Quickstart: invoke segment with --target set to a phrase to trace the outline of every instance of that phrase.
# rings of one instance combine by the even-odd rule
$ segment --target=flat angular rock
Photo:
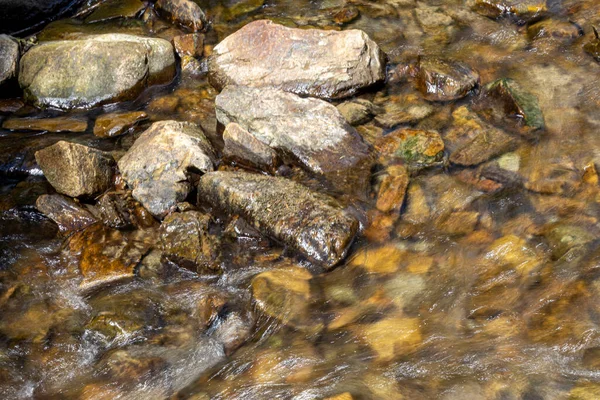
[[[261,169],[268,170],[275,168],[277,163],[277,155],[273,149],[259,140],[245,129],[236,123],[231,123],[226,126],[223,135],[224,146],[223,153],[224,157]]]
[[[220,172],[205,173],[200,179],[198,189],[199,201],[205,201],[232,214],[242,215],[246,220],[263,233],[276,239],[298,251],[309,259],[328,267],[334,266],[344,258],[359,228],[358,221],[336,205],[334,199],[312,191],[302,185],[283,178],[239,172]]]
[[[431,130],[405,129],[397,129],[378,140],[375,146],[379,153],[381,161],[385,164],[401,161],[410,166],[428,166],[433,165],[442,161],[444,153],[444,143],[438,132]]]
[[[47,42],[34,47],[23,56],[20,64],[19,83],[27,99],[37,106],[67,109],[74,108],[87,108],[109,102],[120,100],[130,100],[136,98],[146,86],[156,83],[165,83],[171,80],[175,71],[175,62],[172,44],[165,40],[156,38],[148,38],[122,34],[107,34],[92,36],[79,40]]]
[[[198,4],[191,0],[159,0],[154,4],[159,13],[163,15],[173,22],[178,24],[194,32],[200,31],[204,29],[206,24],[206,16]]]
[[[95,122],[93,133],[99,137],[106,138],[118,136],[125,133],[138,122],[148,119],[148,115],[144,112],[138,110],[137,112],[117,113],[104,114],[98,117]]]
[[[548,8],[545,0],[476,0],[473,6],[473,10],[481,14],[491,18],[508,17],[515,19],[518,24],[537,19],[548,11]]]
[[[114,160],[110,154],[79,144],[62,141],[34,153],[35,158],[49,183],[60,193],[73,197],[92,196],[108,189],[111,185],[114,172]]]
[[[385,63],[383,54],[375,42],[360,30],[334,31],[289,28],[264,20],[250,23],[224,40],[214,48],[213,54],[209,60],[209,79],[218,89],[230,85],[237,85],[259,87],[274,87],[297,94],[325,98],[340,98],[352,95],[360,89],[385,80]]]
[[[466,65],[455,61],[441,59],[436,57],[421,57],[417,66],[418,70],[416,78],[416,86],[426,100],[435,101],[448,101],[458,99],[464,97],[479,85],[479,74]]]
[[[191,34],[180,35],[173,38],[173,44],[176,51],[180,58],[184,58],[185,56],[194,57],[200,57],[203,55],[204,47],[204,34],[193,33]]]
[[[186,198],[192,186],[187,176],[192,172],[205,172],[212,171],[215,158],[213,150],[200,127],[192,123],[172,121],[162,121],[155,123],[139,137],[127,153],[119,160],[118,165],[124,179],[133,190],[133,197],[137,200],[156,217],[163,217],[180,202]]]
[[[4,35],[0,35],[0,85],[14,78],[16,78],[18,70],[19,54],[19,45],[10,36]]]
[[[337,188],[347,187],[352,179],[357,179],[359,183],[353,182],[358,192],[365,186],[367,170],[365,166],[369,153],[369,147],[349,124],[334,106],[322,100],[311,98],[302,98],[294,94],[275,89],[267,88],[262,89],[236,86],[231,86],[224,89],[216,98],[216,110],[217,118],[225,127],[233,121],[252,134],[256,139],[272,148],[283,158],[290,158],[308,171],[324,176]]]
[[[140,14],[145,7],[145,4],[140,0],[108,0],[99,5],[90,15],[85,18],[85,22],[89,23],[117,18],[133,18],[137,15]]]
[[[154,225],[156,222],[153,217],[140,203],[133,199],[130,192],[122,193],[114,192],[110,192],[103,195],[98,199],[97,206],[100,216],[104,224],[115,229],[125,229],[134,227],[139,229],[148,228]]]
[[[54,118],[11,118],[4,121],[2,125],[3,129],[14,130],[58,132],[86,132],[88,123],[87,120],[79,118],[65,117],[58,117]]]
[[[36,208],[43,214],[55,222],[56,222],[61,232],[72,231],[77,231],[97,222],[97,220],[93,215],[74,200],[58,194],[51,195],[43,195],[39,197],[36,202]]]

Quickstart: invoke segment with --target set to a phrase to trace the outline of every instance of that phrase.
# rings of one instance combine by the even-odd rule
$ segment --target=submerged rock
[[[331,268],[344,258],[359,228],[358,221],[336,205],[334,199],[314,192],[299,184],[287,179],[240,172],[212,172],[201,177],[198,188],[199,200],[204,200],[232,214],[240,214],[249,222],[262,232],[288,245],[313,261]]]
[[[466,166],[471,166],[480,164],[492,158],[510,150],[519,143],[518,139],[483,121],[470,111],[464,106],[457,109],[453,112],[453,123],[446,133],[445,137],[445,141],[450,152],[449,160],[453,163]]]
[[[538,99],[533,95],[523,90],[516,81],[508,78],[499,79],[487,85],[479,102],[475,104],[475,110],[482,115],[489,121],[497,125],[505,126],[509,129],[526,137],[545,128],[544,117],[538,103]]]
[[[139,111],[135,112],[117,113],[112,113],[101,115],[96,119],[93,132],[96,136],[104,138],[114,137],[125,133],[138,122],[145,120],[149,117],[145,112]]]
[[[83,229],[92,224],[96,223],[97,219],[77,202],[67,197],[57,194],[51,195],[43,195],[38,198],[36,202],[36,207],[41,213],[56,222],[61,232],[71,231],[75,231]]]
[[[403,205],[409,181],[409,176],[406,168],[400,165],[394,165],[387,168],[379,186],[376,205],[377,209],[383,212],[395,211],[399,213]]]
[[[206,16],[198,4],[191,0],[158,0],[155,4],[157,11],[172,21],[194,32],[200,31],[204,29],[206,25]]]
[[[259,309],[267,315],[280,321],[284,324],[300,329],[319,328],[310,318],[310,311],[311,297],[310,282],[312,275],[305,269],[295,265],[270,271],[264,272],[254,277],[251,284],[253,297]]]
[[[71,197],[92,196],[108,189],[111,185],[114,172],[114,160],[110,154],[79,144],[63,141],[59,142],[35,153],[35,158],[49,183],[60,193],[65,194]]]
[[[349,124],[354,126],[363,124],[368,122],[374,117],[375,113],[375,107],[370,101],[359,99],[354,100],[345,102],[337,106],[338,111],[342,114]]]
[[[444,143],[438,132],[412,129],[398,129],[381,138],[375,146],[379,153],[383,163],[391,162],[398,160],[414,167],[423,166],[429,166],[438,163],[443,160],[444,150]]]
[[[600,62],[600,36],[597,31],[596,28],[593,28],[594,32],[594,38],[583,46],[586,53],[590,54],[596,61]]]
[[[225,125],[235,122],[250,133],[259,141],[277,151],[282,158],[290,158],[309,171],[327,178],[335,187],[353,186],[356,191],[364,190],[369,172],[365,167],[368,158],[369,148],[354,129],[349,125],[334,106],[322,100],[311,98],[302,98],[294,94],[275,89],[267,88],[262,89],[236,86],[226,87],[216,98],[217,119]]]
[[[236,123],[230,123],[225,128],[223,135],[224,146],[223,153],[224,157],[264,170],[272,170],[277,166],[278,158],[274,150],[264,143],[259,140],[245,129]]]
[[[25,94],[26,98],[37,106],[67,109],[92,107],[104,103],[120,100],[131,100],[138,96],[147,85],[171,81],[175,71],[175,60],[172,46],[167,40],[120,34],[107,34],[87,37],[83,39],[51,42],[44,43],[34,47],[23,56],[20,65],[19,83]]]
[[[183,267],[199,272],[207,271],[214,272],[219,270],[219,266],[217,262],[219,242],[217,238],[208,232],[209,228],[210,216],[196,211],[190,211],[182,213],[173,213],[166,217],[162,223],[160,230],[160,237],[162,244],[162,249],[165,257]]]
[[[17,42],[7,35],[0,35],[0,85],[1,85],[17,77],[19,57],[19,46]]]
[[[421,57],[417,66],[416,87],[421,92],[425,99],[432,101],[446,101],[458,99],[466,96],[479,85],[479,74],[466,65],[460,62],[445,60],[435,57]]]
[[[473,7],[474,11],[491,18],[497,18],[505,16],[515,18],[517,22],[522,23],[536,19],[545,14],[548,10],[547,5],[545,0],[476,0]]]
[[[4,121],[2,125],[2,128],[10,130],[14,130],[60,132],[86,132],[88,123],[87,120],[79,118],[65,117],[57,117],[55,118],[10,118]]]
[[[339,32],[310,29],[297,29],[285,27],[265,20],[250,23],[224,40],[214,48],[214,52],[209,61],[209,76],[213,84],[220,89],[228,85],[237,85],[259,87],[265,86],[274,87],[298,94],[326,98],[341,98],[351,95],[362,88],[384,80],[385,76],[385,63],[383,54],[377,45],[363,32],[358,30],[351,30]]]
[[[103,21],[116,18],[133,18],[142,12],[146,5],[140,0],[109,0],[101,3],[90,15],[85,18],[85,22],[88,23]]]
[[[212,171],[215,158],[213,150],[200,127],[192,123],[172,121],[162,121],[155,123],[139,137],[127,153],[119,160],[118,165],[124,179],[133,190],[133,197],[140,202],[154,215],[158,217],[163,217],[179,202],[184,200],[191,189],[191,184],[188,176],[194,172],[205,172]]]

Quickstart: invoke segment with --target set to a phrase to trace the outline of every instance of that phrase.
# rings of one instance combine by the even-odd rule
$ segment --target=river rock
[[[337,108],[347,121],[350,124],[354,126],[364,124],[370,121],[374,117],[375,113],[375,107],[372,103],[367,100],[359,99],[355,99],[355,100],[342,103],[337,106]]]
[[[338,188],[353,186],[358,192],[366,186],[368,172],[365,168],[369,152],[369,147],[349,124],[334,106],[322,100],[311,98],[302,98],[294,94],[271,88],[262,89],[237,86],[228,86],[216,97],[216,107],[217,119],[224,125],[234,122],[249,132],[259,141],[274,149],[283,158],[290,158],[309,171],[328,179]],[[350,175],[361,182],[353,181]]]
[[[148,38],[122,34],[108,34],[92,36],[79,40],[47,42],[34,47],[23,56],[20,65],[19,83],[27,99],[38,106],[68,109],[73,108],[86,108],[119,100],[130,100],[136,98],[147,85],[158,83],[165,83],[171,80],[175,71],[175,60],[172,45],[166,40],[155,38]]]
[[[583,48],[584,48],[585,52],[589,54],[598,62],[600,62],[600,36],[598,32],[595,28],[593,28],[594,34],[594,38],[585,44]]]
[[[385,63],[383,54],[377,45],[363,32],[359,30],[342,31],[288,28],[266,20],[252,22],[227,38],[214,48],[213,54],[209,60],[209,78],[215,87],[222,88],[228,85],[237,85],[259,87],[269,86],[302,95],[326,98],[340,98],[352,95],[360,89],[385,80]]]
[[[45,215],[56,223],[62,232],[71,231],[75,231],[83,229],[88,226],[97,222],[96,218],[80,204],[72,199],[58,194],[51,195],[43,195],[39,197],[36,202],[36,207],[41,213]]]
[[[376,205],[377,209],[383,212],[395,211],[399,213],[402,208],[409,181],[409,176],[405,167],[401,165],[393,165],[386,168],[379,187]]]
[[[118,192],[110,192],[103,195],[98,199],[97,206],[100,216],[105,225],[117,229],[126,229],[134,227],[140,229],[152,227],[156,223],[152,215],[138,202],[132,197],[131,192],[120,193]]]
[[[145,9],[145,4],[140,0],[109,0],[101,3],[90,15],[85,18],[85,22],[89,23],[118,18],[133,18],[141,13]]]
[[[76,0],[0,0],[0,33],[17,33],[25,29],[31,29],[42,24],[44,22],[58,17],[74,5],[81,1]]]
[[[178,24],[194,32],[200,31],[204,29],[206,25],[206,16],[198,4],[191,0],[159,0],[155,3],[155,7],[159,13],[163,15],[173,22]]]
[[[184,59],[183,58],[187,56],[192,57],[200,57],[203,55],[204,47],[204,34],[192,33],[193,34],[188,34],[176,36],[173,39],[173,44],[176,51],[180,58]]]
[[[219,240],[213,235],[209,234],[209,230],[210,216],[196,211],[190,211],[182,213],[174,213],[167,216],[162,223],[160,230],[160,237],[164,256],[179,265],[195,271],[200,272],[204,270],[210,272],[218,271],[219,266],[216,262],[218,254]]]
[[[509,78],[504,78],[494,81],[486,86],[479,101],[475,104],[474,109],[487,120],[493,123],[507,128],[514,132],[526,137],[531,137],[545,128],[544,117],[538,103],[538,99],[533,95],[523,90],[517,82]]]
[[[0,35],[0,85],[11,80],[17,76],[19,57],[19,44],[7,35]]]
[[[473,6],[474,11],[491,18],[508,17],[515,19],[518,24],[537,19],[548,11],[547,5],[545,0],[476,0]]]
[[[375,146],[380,155],[380,160],[385,164],[391,162],[402,161],[408,165],[415,167],[433,165],[442,161],[444,153],[444,143],[438,132],[432,130],[404,129],[400,128],[390,133],[378,140]]]
[[[332,267],[342,260],[358,231],[358,221],[335,204],[335,200],[324,195],[314,192],[299,184],[283,178],[239,172],[228,172],[220,171],[206,174],[200,178],[198,189],[199,200],[204,200],[219,208],[227,211],[231,214],[239,214],[263,233],[286,244],[311,260],[327,267]]]
[[[87,120],[81,118],[63,117],[56,117],[54,118],[10,118],[4,121],[2,125],[2,128],[10,130],[21,131],[19,130],[30,131],[65,132],[86,132],[88,123]]]
[[[92,196],[108,189],[112,184],[115,162],[110,154],[79,144],[61,141],[35,153],[35,158],[49,183],[60,193],[73,197]]]
[[[227,315],[216,327],[213,334],[213,337],[217,342],[222,343],[225,354],[228,356],[234,352],[252,336],[254,324],[255,321],[251,313],[232,312]]]
[[[133,190],[133,197],[154,215],[158,217],[163,217],[179,202],[184,200],[191,189],[191,184],[188,178],[191,172],[199,171],[204,172],[212,171],[215,157],[212,147],[199,126],[188,122],[166,121],[161,121],[155,123],[139,137],[127,153],[119,160],[118,165],[124,179]]]
[[[416,86],[426,100],[435,101],[444,101],[455,100],[464,97],[479,85],[479,74],[465,64],[456,61],[446,60],[435,57],[420,57],[417,67]]]
[[[253,135],[237,123],[229,123],[226,127],[223,133],[224,148],[223,153],[224,157],[264,170],[271,170],[276,167],[278,158],[274,150],[264,143],[259,140]]]
[[[137,112],[113,113],[105,114],[98,117],[95,122],[93,133],[98,137],[107,138],[118,136],[124,134],[132,127],[139,122],[147,119],[148,115],[144,112],[140,111],[135,111]]]

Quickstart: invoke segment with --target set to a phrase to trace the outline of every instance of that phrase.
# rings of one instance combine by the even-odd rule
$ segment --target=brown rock
[[[149,117],[145,112],[139,111],[138,112],[116,113],[105,114],[100,116],[96,119],[93,132],[96,136],[104,138],[114,137],[125,133],[137,123],[146,119]]]
[[[409,176],[406,168],[400,165],[395,165],[387,168],[380,184],[376,205],[377,209],[383,212],[387,212],[394,211],[399,213],[403,205],[405,196],[409,181]]]
[[[198,4],[191,0],[159,0],[155,3],[155,7],[159,13],[163,15],[173,22],[178,24],[188,29],[193,32],[201,31],[205,29],[206,23],[206,16]]]
[[[156,222],[151,214],[138,202],[131,196],[131,192],[122,193],[110,192],[101,196],[98,200],[97,205],[101,218],[105,225],[117,229],[125,229],[133,227],[140,229],[152,227]]]
[[[385,63],[383,54],[375,43],[363,32],[358,30],[339,31],[288,28],[266,20],[252,22],[227,38],[214,48],[214,52],[209,61],[209,76],[212,83],[220,89],[228,85],[235,85],[259,87],[264,86],[273,87],[298,94],[326,98],[341,98],[351,95],[360,89],[385,79]]]
[[[204,34],[193,33],[192,34],[180,35],[173,38],[173,44],[176,51],[180,58],[183,58],[184,56],[195,57],[202,57],[204,48]]]
[[[398,129],[385,136],[378,141],[375,146],[378,151],[383,162],[398,160],[402,161],[410,165],[417,166],[421,165],[426,166],[438,163],[443,160],[444,148],[444,143],[439,134],[435,131],[428,131],[412,129]]]
[[[86,132],[88,123],[87,120],[79,118],[65,117],[58,117],[56,118],[43,118],[39,119],[35,118],[9,118],[3,122],[2,127],[9,130],[23,130],[57,132]]]
[[[86,196],[91,196],[108,189],[112,184],[115,162],[110,154],[83,145],[62,141],[35,153],[36,160],[50,184],[60,193],[73,197]]]
[[[77,202],[67,197],[57,194],[52,195],[42,195],[37,199],[36,206],[38,210],[49,218],[56,222],[62,232],[71,231],[77,231],[97,222],[97,219]]]
[[[464,97],[479,85],[479,74],[466,65],[462,63],[454,61],[441,59],[436,57],[421,57],[417,66],[418,70],[416,78],[416,83],[417,89],[421,92],[425,99],[432,101],[446,101],[458,99]]]

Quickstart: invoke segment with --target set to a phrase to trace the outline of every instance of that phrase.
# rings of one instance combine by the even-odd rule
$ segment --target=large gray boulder
[[[164,39],[148,38],[122,34],[107,34],[88,37],[80,40],[47,42],[34,47],[23,56],[20,65],[19,83],[27,99],[37,106],[67,109],[74,108],[87,108],[110,102],[135,99],[147,85],[169,82],[173,78],[175,71],[175,60],[172,45]]]
[[[198,187],[198,196],[200,201],[205,201],[233,215],[241,215],[263,233],[293,248],[312,261],[331,268],[344,258],[359,228],[358,221],[343,210],[332,198],[312,191],[300,184],[284,178],[241,172],[218,171],[205,174],[200,179]]]
[[[192,123],[172,121],[161,121],[155,123],[139,137],[127,153],[119,160],[118,165],[124,179],[133,190],[133,197],[137,200],[156,217],[162,218],[180,202],[186,198],[192,186],[188,176],[192,172],[205,172],[212,171],[215,160],[214,152],[209,142],[200,127]]]
[[[228,86],[216,97],[216,113],[218,121],[226,126],[231,123],[236,123],[251,134],[259,141],[275,150],[283,159],[287,158],[303,167],[307,170],[330,180],[335,187],[340,188],[351,186],[358,190],[364,188],[368,175],[367,163],[368,159],[369,147],[334,106],[323,100],[312,98],[303,98],[294,94],[271,88],[256,88],[237,86]]]
[[[14,79],[17,75],[19,56],[19,44],[7,35],[0,35],[0,85]]]
[[[266,20],[260,20],[249,24],[228,37],[215,47],[209,62],[209,77],[212,84],[219,88],[229,85],[238,85],[258,87],[270,86],[298,94],[326,98],[341,98],[351,95],[362,88],[383,80],[385,76],[385,57],[377,45],[363,31],[357,30],[339,31],[289,28]]]

